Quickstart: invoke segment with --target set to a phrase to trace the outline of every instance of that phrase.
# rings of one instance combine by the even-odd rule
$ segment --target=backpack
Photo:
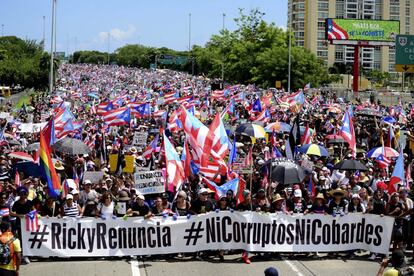
[[[17,239],[14,237],[12,237],[8,242],[4,243],[0,240],[0,265],[7,265],[12,261],[14,248],[13,249],[12,243]]]

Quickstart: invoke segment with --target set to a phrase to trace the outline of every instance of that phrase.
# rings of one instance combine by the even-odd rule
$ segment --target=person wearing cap
[[[333,199],[333,200],[330,201],[328,208],[328,213],[334,216],[339,215],[343,215],[345,214],[345,210],[347,203],[345,199],[344,199],[347,193],[343,190],[339,188],[336,189],[331,191],[330,194]]]
[[[307,210],[307,206],[306,202],[303,198],[302,195],[302,191],[298,188],[293,191],[293,196],[287,202],[287,209],[291,214],[295,213],[295,214],[299,213],[303,213]]]
[[[348,213],[365,213],[366,211],[364,206],[362,205],[360,196],[358,195],[360,194],[353,194],[351,198],[351,201],[347,204],[345,212]]]
[[[168,197],[169,198],[167,193],[163,193],[161,197],[162,201],[162,207],[165,209],[170,209],[172,208],[172,204],[168,201]]]
[[[191,205],[189,201],[187,199],[187,193],[183,191],[179,191],[175,200],[172,205],[172,209],[171,207],[172,212],[179,216],[185,216],[189,214],[190,213]]]
[[[83,217],[96,217],[98,216],[98,212],[97,208],[99,201],[98,203],[98,199],[91,194],[89,194],[89,196],[86,202],[82,207],[82,213]]]
[[[151,217],[152,215],[152,213],[149,206],[145,201],[145,199],[144,195],[140,194],[138,194],[136,198],[135,202],[132,203],[130,208],[127,211],[128,216],[138,216],[146,218],[146,219]]]
[[[243,201],[242,201],[237,205],[236,210],[241,211],[259,211],[257,206],[253,204],[253,202],[251,196],[251,192],[248,190],[244,190],[242,194],[243,198]]]
[[[67,194],[69,195],[66,195],[65,201],[62,207],[61,208],[61,216],[74,217],[78,217],[82,215],[81,209],[80,205],[73,200],[73,195],[71,194]]]
[[[88,179],[87,179],[83,181],[83,189],[80,195],[79,202],[80,205],[83,206],[85,205],[88,200],[88,199],[90,196],[96,198],[98,197],[98,193],[93,189],[92,188],[92,182]]]
[[[193,214],[201,214],[210,212],[216,210],[215,205],[213,201],[209,198],[209,193],[207,188],[201,188],[198,192],[198,198],[194,200],[191,204],[191,209],[190,209]]]

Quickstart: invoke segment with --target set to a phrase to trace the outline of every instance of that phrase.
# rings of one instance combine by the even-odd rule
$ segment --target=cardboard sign
[[[146,194],[152,194],[161,193],[165,192],[165,189],[164,178],[161,170],[158,170],[154,171],[138,172],[134,174],[135,186],[136,190],[141,193],[145,195]]]
[[[135,132],[133,139],[133,140],[132,144],[138,146],[146,146],[147,144],[148,132]]]
[[[86,171],[84,174],[84,180],[89,180],[94,184],[99,184],[102,179],[103,179],[104,173],[105,172],[99,171]]]

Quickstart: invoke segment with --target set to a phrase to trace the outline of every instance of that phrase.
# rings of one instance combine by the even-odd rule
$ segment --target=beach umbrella
[[[33,157],[29,154],[24,152],[12,152],[8,154],[9,158],[19,159],[20,160],[33,162],[34,161]]]
[[[309,155],[324,156],[329,156],[327,149],[322,146],[315,144],[306,144],[308,145],[304,145],[299,148],[299,152]]]
[[[287,159],[282,158],[281,160],[273,159],[270,173],[270,177],[272,181],[276,181],[280,184],[286,185],[298,183],[302,182],[305,176],[303,168],[292,161]]]
[[[388,158],[397,158],[399,155],[398,151],[390,147],[377,147],[372,149],[367,153],[367,157],[371,158],[375,158],[381,155],[382,155]]]
[[[347,160],[343,160],[336,164],[335,163],[334,169],[341,170],[346,170],[353,171],[351,170],[367,171],[368,169],[366,166],[359,161],[355,160],[345,159]]]
[[[59,152],[71,155],[86,154],[90,153],[90,148],[83,142],[80,140],[66,137],[56,142],[52,147],[55,150]]]
[[[279,132],[277,133],[284,132],[289,132],[291,128],[292,127],[288,124],[283,122],[272,122],[274,123],[269,123],[265,128],[266,131],[269,132]]]
[[[245,135],[252,137],[259,138],[265,138],[266,133],[265,129],[261,126],[256,124],[246,123],[241,125],[236,129],[236,131],[234,132]]]

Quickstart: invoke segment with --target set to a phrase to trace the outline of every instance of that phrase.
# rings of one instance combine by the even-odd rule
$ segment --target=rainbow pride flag
[[[60,183],[52,161],[51,154],[50,141],[49,139],[49,143],[42,130],[40,133],[40,144],[39,153],[40,167],[43,174],[47,181],[48,188],[49,194],[52,198],[57,198],[60,193],[62,188]]]

